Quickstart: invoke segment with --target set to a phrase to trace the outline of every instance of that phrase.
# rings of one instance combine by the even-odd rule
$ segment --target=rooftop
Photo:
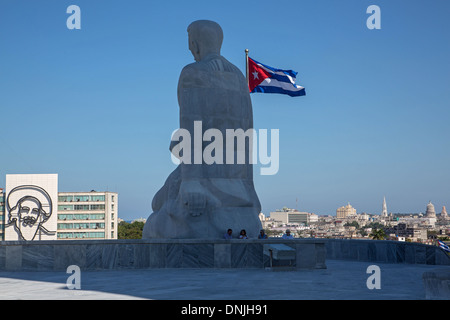
[[[336,260],[327,260],[327,269],[271,272],[263,269],[160,269],[97,271],[81,271],[81,290],[68,290],[65,284],[70,275],[63,272],[0,272],[0,299],[18,299],[41,300],[47,299],[82,300],[88,299],[103,300],[142,299],[169,300],[328,300],[414,300],[425,299],[425,291],[422,276],[424,272],[439,269],[448,270],[448,266],[440,266],[405,264],[393,264]],[[381,289],[368,289],[366,283],[371,274],[367,272],[367,268],[374,264],[380,267],[381,275]]]

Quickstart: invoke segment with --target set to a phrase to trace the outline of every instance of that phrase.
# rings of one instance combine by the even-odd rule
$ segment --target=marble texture
[[[86,244],[81,243],[77,245],[67,245],[63,244],[54,246],[54,261],[53,266],[54,270],[66,270],[68,266],[72,265],[76,265],[82,268],[86,268]]]
[[[263,268],[269,264],[269,258],[264,253],[264,244],[281,244],[294,248],[296,257],[293,265],[299,269],[325,269],[327,260],[331,259],[399,264],[450,265],[450,257],[437,247],[420,244],[375,240],[308,239],[298,239],[290,240],[276,239],[258,240],[254,239],[242,240],[164,239],[141,239],[137,240],[88,240],[19,242],[15,241],[4,241],[0,243],[0,271],[65,271],[69,265],[77,265],[83,270],[113,270],[169,268]]]
[[[22,268],[26,270],[47,270],[53,268],[54,260],[54,252],[53,247],[46,245],[42,246],[36,247],[28,247],[26,246],[22,247]]]
[[[214,247],[214,267],[217,268],[231,268],[231,244],[227,243],[225,244],[215,244]]]
[[[417,243],[410,243],[394,241],[380,240],[363,240],[341,239],[323,239],[327,249],[327,259],[337,259],[361,261],[369,261],[391,263],[426,264],[433,265],[450,265],[450,258],[442,250],[435,246],[426,245]]]
[[[23,254],[22,246],[16,246],[12,245],[14,246],[7,246],[5,249],[5,270],[18,270],[22,269],[22,252]]]
[[[434,270],[428,271],[423,274],[423,280],[425,289],[425,293],[426,299],[433,300],[450,300],[450,270],[444,270],[438,269]]]
[[[182,244],[182,253],[183,255],[181,267],[184,268],[210,268],[214,267],[214,244],[210,243],[211,244]]]
[[[5,269],[6,253],[6,247],[0,245],[0,269],[4,270]]]
[[[146,240],[119,240],[49,241],[23,242],[16,243],[2,242],[0,249],[0,263],[3,255],[5,263],[0,264],[0,270],[19,271],[51,270],[58,271],[65,271],[69,265],[77,265],[83,270],[98,270],[172,268],[263,268],[268,261],[264,254],[264,244],[272,243],[289,245],[294,248],[299,245],[315,248],[311,251],[301,250],[300,255],[314,254],[310,258],[302,257],[301,266],[307,268],[315,268],[319,264],[325,266],[326,253],[324,243],[318,240],[314,241],[306,240],[250,240],[202,240],[160,239]],[[323,248],[322,255],[316,254]]]

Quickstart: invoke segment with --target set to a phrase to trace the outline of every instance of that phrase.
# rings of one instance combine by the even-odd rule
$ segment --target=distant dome
[[[434,206],[431,202],[431,200],[427,206],[426,213],[427,218],[428,217],[436,217],[435,207]]]

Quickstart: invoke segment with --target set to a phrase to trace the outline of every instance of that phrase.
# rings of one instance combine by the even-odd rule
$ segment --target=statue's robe
[[[214,239],[221,238],[228,228],[232,228],[237,235],[242,228],[246,230],[249,237],[256,237],[262,227],[258,216],[261,210],[261,206],[253,184],[253,166],[250,161],[251,147],[247,139],[245,146],[245,164],[237,164],[237,141],[234,141],[234,151],[234,164],[226,164],[227,154],[226,145],[227,129],[241,129],[245,132],[253,127],[252,105],[246,80],[240,70],[220,55],[211,54],[200,61],[186,66],[181,73],[178,86],[178,99],[180,110],[180,128],[188,130],[191,136],[191,160],[180,164],[169,176],[164,185],[156,194],[152,203],[153,212],[148,219],[144,227],[143,238],[195,238]],[[203,159],[202,164],[194,164],[194,139],[202,139],[194,129],[194,121],[201,121],[202,134],[209,129],[218,129],[222,133],[223,143],[223,164],[206,164]],[[201,151],[212,142],[204,141]]]

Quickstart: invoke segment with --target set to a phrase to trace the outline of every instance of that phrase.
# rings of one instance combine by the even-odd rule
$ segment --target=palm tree
[[[371,233],[369,236],[372,237],[373,240],[381,240],[385,239],[386,235],[383,229],[377,229],[375,228]]]

